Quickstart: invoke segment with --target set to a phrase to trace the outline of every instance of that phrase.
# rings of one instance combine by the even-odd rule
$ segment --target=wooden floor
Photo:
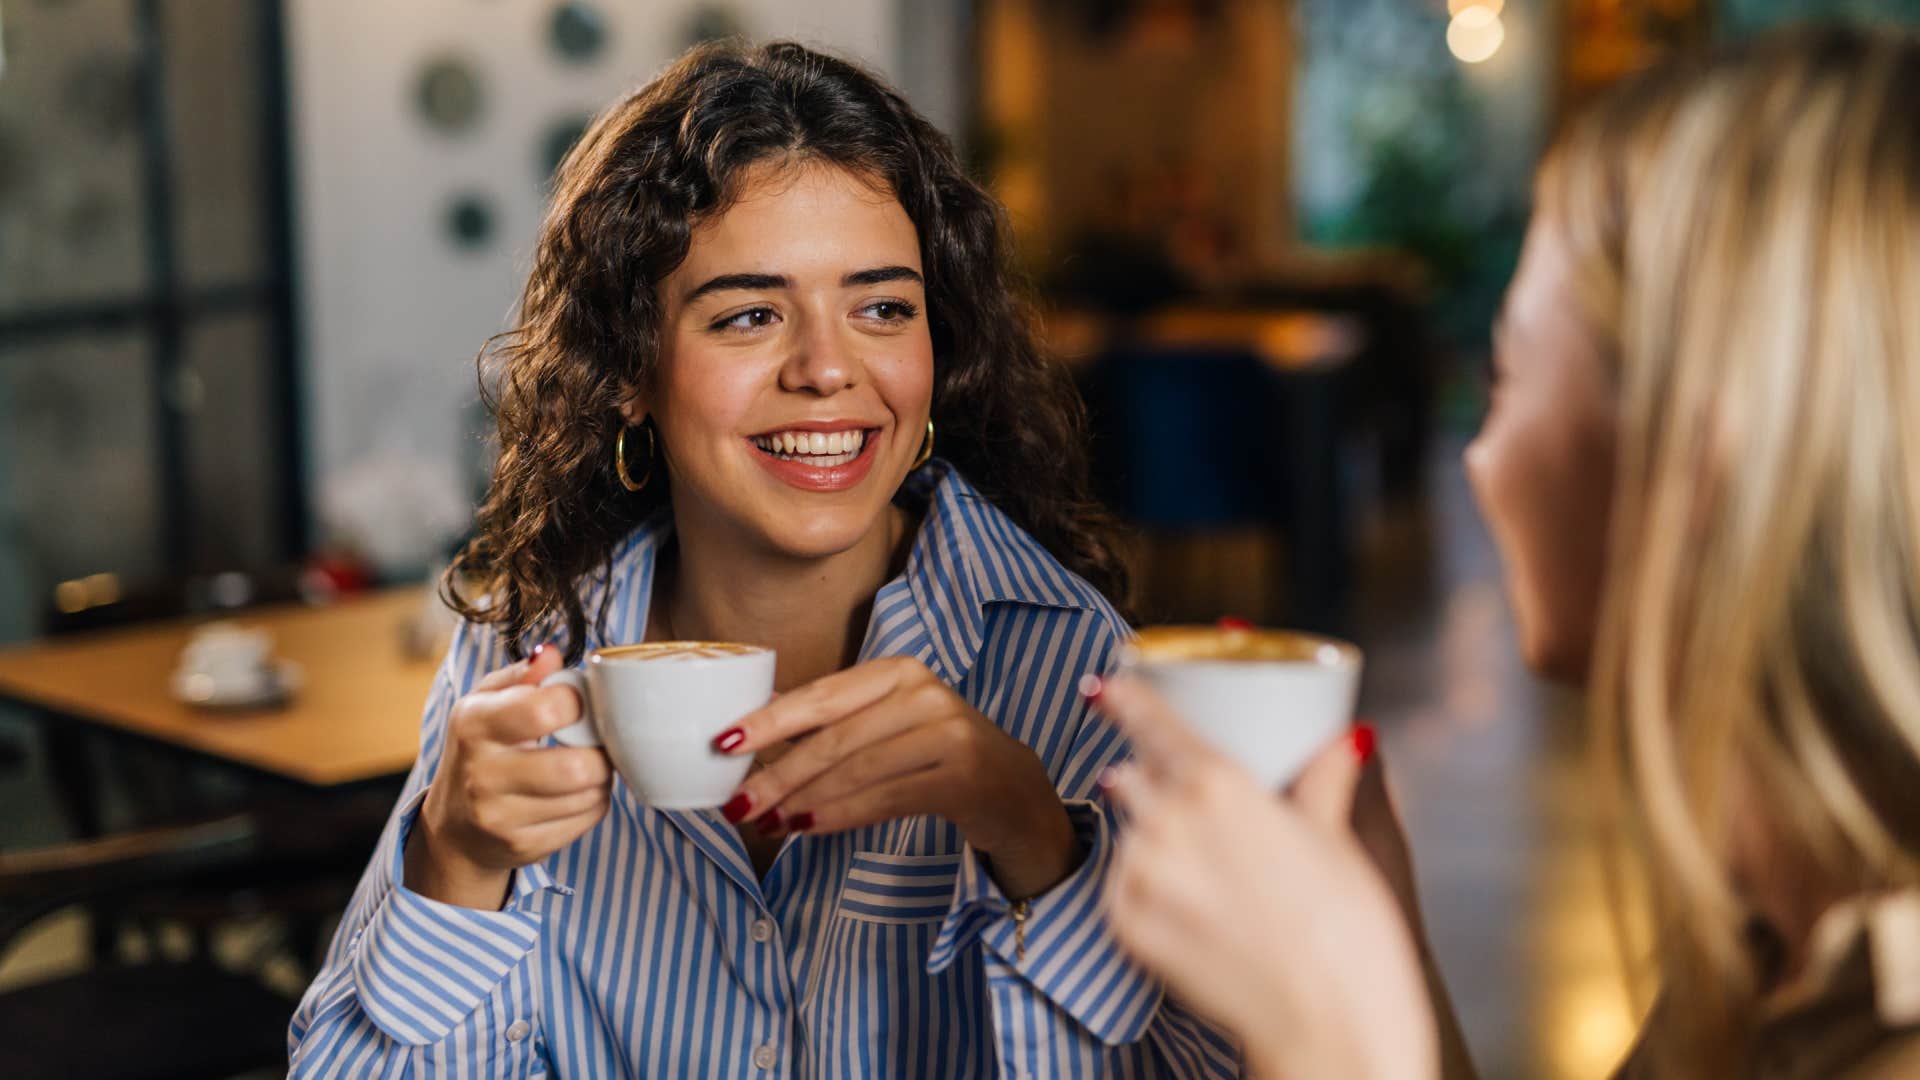
[[[1535,683],[1518,660],[1494,551],[1467,495],[1454,446],[1436,457],[1429,506],[1370,521],[1366,527],[1357,636],[1369,655],[1361,711],[1379,726],[1388,766],[1412,834],[1432,936],[1484,1075],[1490,1080],[1606,1077],[1629,1038],[1634,1020],[1618,972],[1581,766],[1577,708],[1570,698]],[[40,777],[32,766],[0,778],[0,848],[57,838]],[[0,964],[0,987],[62,970],[72,965],[85,934],[77,919],[51,920]],[[0,737],[23,730],[0,716]],[[1245,540],[1229,538],[1230,550],[1245,549]]]

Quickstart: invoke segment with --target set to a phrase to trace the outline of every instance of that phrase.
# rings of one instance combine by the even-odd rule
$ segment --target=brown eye
[[[711,328],[718,331],[742,331],[761,328],[772,324],[779,316],[769,307],[756,307],[730,316],[716,322]]]
[[[887,322],[902,322],[912,318],[919,312],[913,305],[903,301],[887,300],[872,303],[861,309],[863,313]]]

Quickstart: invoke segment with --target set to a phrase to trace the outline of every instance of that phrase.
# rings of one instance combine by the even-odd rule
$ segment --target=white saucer
[[[173,695],[182,702],[197,707],[213,709],[260,709],[284,704],[303,685],[303,671],[295,661],[282,658],[270,661],[267,677],[256,687],[244,693],[219,693],[211,678],[200,672],[177,670],[169,681]]]

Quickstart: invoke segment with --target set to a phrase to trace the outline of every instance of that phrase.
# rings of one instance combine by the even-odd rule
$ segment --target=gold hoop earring
[[[656,454],[656,450],[653,431],[651,424],[642,424],[642,430],[646,431],[648,442],[648,455],[646,472],[637,483],[630,477],[624,457],[624,440],[628,429],[624,425],[616,438],[615,455],[615,468],[617,479],[628,492],[638,492],[644,489],[650,481]]]
[[[935,432],[933,420],[928,420],[926,438],[922,449],[910,468],[909,472],[916,471],[931,459],[934,446]]]

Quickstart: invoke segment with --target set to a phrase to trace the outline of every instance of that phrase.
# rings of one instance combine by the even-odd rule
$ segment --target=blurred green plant
[[[1721,0],[1720,11],[1722,32],[1738,37],[1790,22],[1820,19],[1837,19],[1855,22],[1896,22],[1920,25],[1920,0]]]
[[[1474,93],[1444,46],[1445,7],[1394,0],[1304,0],[1298,10],[1307,50],[1306,108],[1326,111],[1307,120],[1312,138],[1331,138],[1338,147],[1305,145],[1301,153],[1338,152],[1348,165],[1340,198],[1300,206],[1303,238],[1311,244],[1333,247],[1391,247],[1414,256],[1431,275],[1433,323],[1445,339],[1471,353],[1483,350],[1524,230],[1527,162],[1495,153],[1484,97]]]

